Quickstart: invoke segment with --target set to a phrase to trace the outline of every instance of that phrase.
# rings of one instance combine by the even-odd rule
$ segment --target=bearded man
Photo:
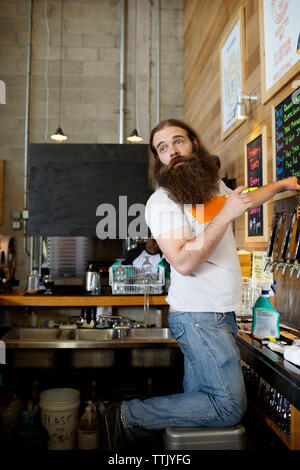
[[[148,200],[146,208],[146,221],[158,245],[171,266],[171,283],[167,298],[169,305],[169,325],[172,336],[177,342],[184,356],[184,368],[183,393],[143,400],[135,399],[108,408],[106,417],[112,448],[121,448],[124,436],[135,439],[171,426],[206,427],[219,427],[234,426],[240,422],[246,409],[246,398],[238,348],[235,343],[237,329],[235,314],[240,303],[241,273],[231,222],[248,210],[261,205],[280,191],[289,190],[300,191],[300,186],[296,177],[292,177],[266,185],[250,193],[243,193],[244,186],[231,191],[218,176],[215,161],[203,146],[193,129],[183,122],[172,119],[160,123],[153,129],[150,138],[149,175],[155,191]]]

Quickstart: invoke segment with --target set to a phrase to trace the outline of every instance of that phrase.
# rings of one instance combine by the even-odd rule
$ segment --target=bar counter
[[[291,411],[290,434],[286,434],[278,425],[270,413],[265,411],[261,403],[257,386],[253,396],[248,399],[248,407],[264,421],[290,450],[300,450],[300,367],[290,362],[285,360],[282,354],[273,351],[259,341],[253,338],[248,334],[239,331],[237,338],[237,344],[239,348],[242,361],[253,370],[255,374],[276,389],[291,405]]]
[[[92,295],[88,295],[84,296],[80,295],[26,295],[21,291],[17,291],[12,293],[0,294],[0,306],[23,307],[31,306],[34,307],[42,306],[51,307],[67,307],[90,306],[140,306],[144,305],[144,295],[102,295],[98,296]],[[166,300],[165,302],[166,294],[162,295],[149,295],[149,305],[152,306],[167,305]]]
[[[290,403],[300,409],[300,367],[297,366],[290,362],[285,360],[283,356],[279,353],[271,350],[266,346],[262,345],[259,341],[246,334],[239,332],[237,339],[237,343],[240,350],[242,360],[247,364],[269,383],[272,385],[288,399]]]

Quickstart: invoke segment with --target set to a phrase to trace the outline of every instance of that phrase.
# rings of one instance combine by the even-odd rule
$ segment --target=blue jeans
[[[235,343],[237,328],[234,312],[223,313],[205,312],[169,312],[169,325],[172,336],[177,342],[184,356],[184,374],[183,385],[184,393],[150,398],[143,401],[136,399],[121,403],[121,419],[127,435],[132,439],[143,437],[170,426],[203,427],[230,427],[239,423],[246,409],[246,396],[241,368],[239,351]]]

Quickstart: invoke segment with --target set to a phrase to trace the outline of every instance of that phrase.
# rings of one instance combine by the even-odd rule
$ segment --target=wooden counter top
[[[29,306],[36,307],[40,306],[53,307],[70,307],[93,306],[144,306],[144,296],[127,295],[121,296],[116,295],[104,296],[76,296],[34,295],[24,295],[24,292],[19,291],[7,294],[0,294],[0,306],[9,306],[13,307],[22,306]],[[166,295],[149,295],[149,305],[154,306],[167,305],[166,300],[165,302]]]

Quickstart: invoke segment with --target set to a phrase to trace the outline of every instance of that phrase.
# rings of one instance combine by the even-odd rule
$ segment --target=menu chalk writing
[[[262,134],[261,134],[252,141],[247,144],[247,184],[249,188],[254,187],[259,187],[263,185],[263,175]],[[248,211],[248,236],[251,237],[263,236],[264,231],[263,222],[263,206],[258,207]]]
[[[292,176],[296,176],[300,179],[300,98],[300,88],[292,93],[274,108],[275,116],[275,128],[276,150],[276,179],[279,180]]]

